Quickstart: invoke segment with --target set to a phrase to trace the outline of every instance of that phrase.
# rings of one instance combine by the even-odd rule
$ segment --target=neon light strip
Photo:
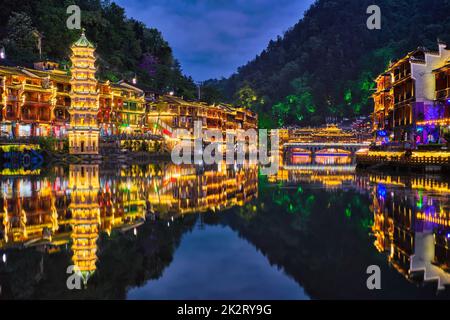
[[[423,121],[417,122],[417,125],[450,125],[450,118],[445,118],[443,119],[438,119]]]
[[[286,170],[305,170],[318,171],[325,170],[335,172],[351,172],[355,171],[356,167],[356,165],[341,165],[337,164],[339,165],[285,165],[282,167]]]
[[[291,154],[294,156],[311,156],[311,153],[299,153],[295,152]]]

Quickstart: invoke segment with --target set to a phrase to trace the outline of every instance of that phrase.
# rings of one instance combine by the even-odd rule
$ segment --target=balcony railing
[[[407,78],[410,76],[411,76],[411,72],[409,69],[408,71],[404,71],[400,73],[395,74],[394,76],[393,83],[395,83]]]
[[[40,100],[42,101],[31,99],[26,99],[25,101],[25,105],[51,105],[51,102],[50,101]]]
[[[396,109],[402,107],[411,103],[414,102],[415,98],[414,97],[410,97],[403,100],[399,101],[397,101],[395,102],[394,105]]]
[[[445,88],[447,89],[438,90],[436,93],[436,100],[442,100],[449,99],[450,97],[450,88]]]
[[[36,114],[22,113],[22,119],[26,121],[34,121],[38,120],[38,115]]]

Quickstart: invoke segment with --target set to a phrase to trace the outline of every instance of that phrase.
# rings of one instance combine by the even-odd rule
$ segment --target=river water
[[[4,173],[0,179],[0,299],[248,299],[390,299],[407,298],[444,299],[449,297],[447,286],[450,282],[449,220],[450,190],[449,181],[440,176],[406,176],[383,173],[356,172],[351,160],[338,157],[318,159],[314,162],[300,157],[285,162],[275,176],[261,176],[256,165],[176,166],[169,163],[138,165],[104,165],[80,164]],[[368,266],[379,267],[379,290],[368,290]]]

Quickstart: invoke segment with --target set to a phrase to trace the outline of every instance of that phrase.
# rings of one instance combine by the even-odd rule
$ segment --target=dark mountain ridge
[[[99,78],[115,82],[121,79],[130,81],[136,76],[141,87],[152,91],[164,93],[172,91],[179,96],[191,99],[196,98],[196,85],[190,77],[184,76],[180,65],[173,55],[172,49],[157,29],[147,27],[142,22],[126,17],[124,9],[113,2],[97,0],[42,0],[38,1],[20,0],[13,1],[0,1],[0,48],[4,46],[9,64],[28,66],[37,61],[47,59],[58,62],[63,65],[69,63],[70,46],[80,35],[80,30],[69,30],[65,24],[70,15],[66,11],[68,6],[74,4],[78,5],[81,11],[81,26],[85,28],[87,37],[96,47],[98,70]],[[41,56],[38,49],[38,40],[41,36]]]
[[[248,106],[258,111],[262,126],[270,127],[292,124],[306,125],[323,123],[326,117],[352,117],[369,114],[372,110],[373,104],[370,98],[374,88],[374,78],[385,69],[389,62],[406,54],[419,46],[425,46],[433,50],[437,48],[437,39],[450,44],[450,0],[379,0],[375,1],[363,0],[318,0],[306,11],[303,19],[285,33],[283,37],[270,41],[266,49],[253,60],[238,69],[236,73],[227,79],[207,81],[205,86],[216,94],[208,98],[212,100],[221,98]],[[381,10],[381,30],[368,30],[366,23],[370,15],[366,13],[368,6],[377,4]]]

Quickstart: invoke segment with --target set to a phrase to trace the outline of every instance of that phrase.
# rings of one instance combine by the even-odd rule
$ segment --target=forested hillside
[[[383,71],[391,59],[396,59],[421,45],[436,50],[438,38],[450,44],[450,0],[318,0],[305,14],[304,18],[277,40],[270,41],[267,48],[252,61],[238,69],[237,73],[228,79],[208,81],[206,85],[207,99],[214,101],[223,98],[248,106],[258,111],[262,126],[280,126],[288,124],[321,124],[327,116],[350,117],[369,113],[372,109],[371,96],[376,75]],[[382,30],[369,30],[365,25],[369,16],[366,12],[368,5],[377,4],[381,9]]]
[[[162,92],[174,91],[178,95],[189,99],[196,97],[196,88],[192,79],[183,75],[180,65],[173,55],[172,50],[159,31],[155,29],[147,28],[143,23],[126,17],[124,9],[110,1],[90,0],[42,0],[38,1],[20,0],[0,1],[0,47],[5,47],[7,58],[12,63],[20,65],[28,65],[40,59],[37,45],[40,33],[42,37],[42,59],[48,59],[55,60],[63,64],[68,62],[70,51],[70,44],[79,37],[81,31],[67,29],[66,20],[69,16],[66,12],[66,8],[71,4],[77,4],[81,9],[82,26],[86,28],[86,35],[97,47],[99,74],[100,78],[116,81],[122,79],[131,80],[136,73],[140,85],[152,90]]]

